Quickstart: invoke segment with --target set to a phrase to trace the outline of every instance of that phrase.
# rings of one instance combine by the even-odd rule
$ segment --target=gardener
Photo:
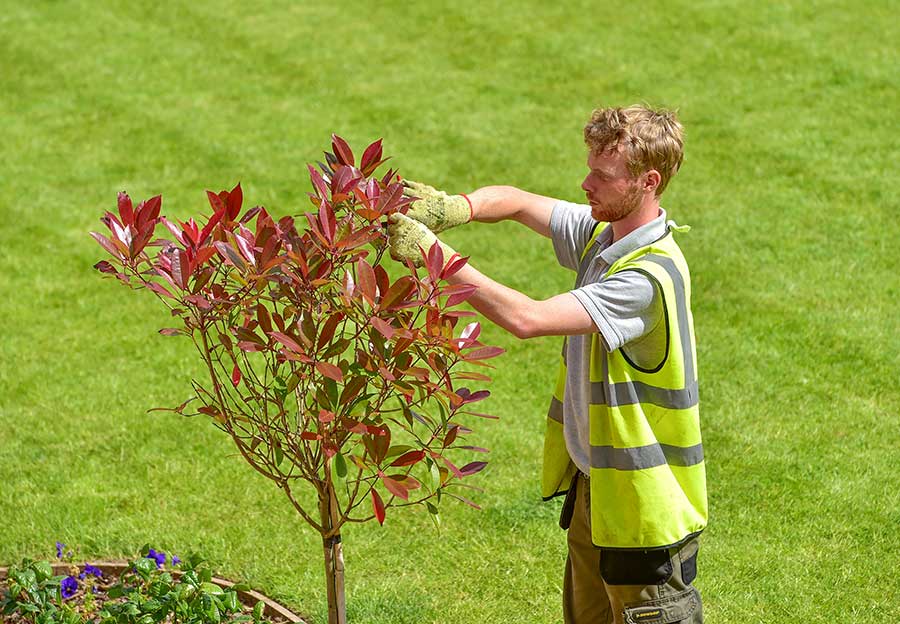
[[[559,263],[577,273],[575,289],[540,302],[494,281],[468,265],[448,280],[479,286],[469,301],[478,312],[520,338],[550,335],[565,336],[559,375],[547,419],[542,487],[545,500],[566,493],[560,524],[569,531],[563,602],[565,621],[574,624],[605,622],[702,622],[701,598],[692,584],[697,572],[698,537],[707,522],[705,471],[699,426],[695,344],[690,306],[691,283],[687,265],[672,233],[687,230],[667,220],[659,198],[682,162],[683,130],[673,113],[636,106],[595,110],[584,130],[589,171],[581,185],[590,205],[576,205],[508,187],[491,186],[466,195],[449,195],[419,183],[407,182],[409,194],[420,198],[406,216],[396,215],[390,228],[392,256],[422,266],[422,254],[436,239],[434,233],[471,221],[494,222],[510,218],[551,239]],[[455,251],[440,242],[447,260]]]

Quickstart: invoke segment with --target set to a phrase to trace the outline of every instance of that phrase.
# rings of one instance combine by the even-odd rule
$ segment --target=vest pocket
[[[600,572],[603,579],[608,585],[661,585],[666,583],[671,577],[673,573],[673,565],[668,549],[650,550],[611,550],[601,548],[600,567]]]

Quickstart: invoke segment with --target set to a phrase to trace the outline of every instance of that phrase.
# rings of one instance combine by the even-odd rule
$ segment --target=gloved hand
[[[422,198],[410,205],[407,215],[423,224],[433,232],[438,233],[450,228],[469,222],[472,217],[472,210],[471,203],[465,195],[449,195],[428,185],[404,179],[404,195]]]
[[[388,227],[390,256],[398,261],[411,261],[415,267],[422,267],[424,263],[423,255],[420,248],[427,254],[434,242],[438,242],[443,252],[445,264],[451,257],[455,251],[437,238],[433,232],[424,224],[399,213],[394,213],[389,219],[390,223]]]

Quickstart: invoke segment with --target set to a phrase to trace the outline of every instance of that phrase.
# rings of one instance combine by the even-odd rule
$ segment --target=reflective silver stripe
[[[696,445],[688,447],[682,447],[664,444],[660,444],[667,461],[669,465],[681,466],[686,467],[698,464],[704,460],[704,456],[702,442]]]
[[[591,404],[600,405],[608,405],[612,407],[642,403],[647,403],[670,409],[687,409],[698,404],[698,387],[696,379],[684,389],[668,389],[656,387],[639,381],[614,383],[608,386],[609,396],[608,401],[604,390],[605,382],[591,382]]]
[[[550,406],[548,412],[548,418],[563,424],[563,407],[562,403],[556,397],[552,397]]]
[[[617,448],[610,446],[591,446],[591,462],[592,468],[602,469],[611,468],[618,470],[642,470],[666,464],[685,467],[697,464],[703,461],[703,454],[702,443],[689,447],[681,447],[657,443],[645,446],[625,448]]]
[[[648,254],[639,258],[638,262],[646,261],[654,263],[661,267],[669,276],[672,281],[676,300],[677,320],[681,342],[685,387],[696,383],[696,376],[694,368],[694,357],[691,345],[690,332],[688,320],[688,311],[685,298],[686,292],[683,276],[671,258],[655,254]]]

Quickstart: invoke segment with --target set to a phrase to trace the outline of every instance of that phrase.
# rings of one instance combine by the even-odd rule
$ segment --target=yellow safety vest
[[[620,348],[608,354],[598,333],[591,336],[590,363],[591,398],[589,406],[591,523],[593,544],[598,547],[651,549],[673,546],[702,531],[708,520],[705,467],[700,432],[695,339],[690,305],[691,287],[688,266],[670,231],[660,239],[615,261],[606,275],[624,271],[639,271],[658,284],[662,296],[667,334],[666,354],[661,364],[651,370],[638,367]],[[577,470],[567,451],[563,431],[563,402],[566,378],[565,347],[557,383],[548,416],[545,436],[542,493],[545,500],[567,492]],[[582,254],[582,261],[602,229],[598,227]]]

